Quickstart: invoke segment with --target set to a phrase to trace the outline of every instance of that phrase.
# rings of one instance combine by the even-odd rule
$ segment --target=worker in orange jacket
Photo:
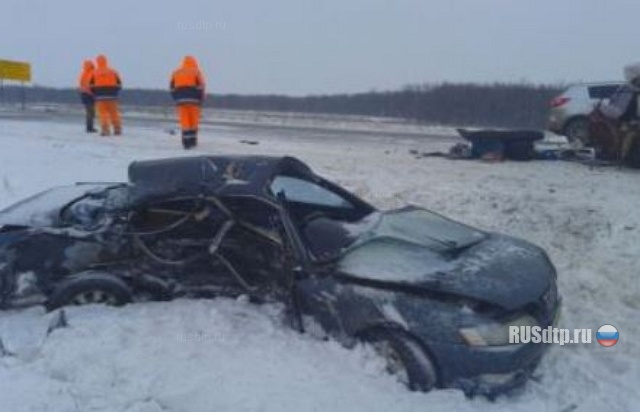
[[[90,82],[95,66],[91,60],[85,60],[83,64],[83,68],[78,81],[78,88],[80,95],[81,101],[85,109],[85,115],[86,133],[92,133],[96,132],[94,125],[95,113],[95,100],[90,86]]]
[[[101,136],[110,136],[112,127],[115,135],[122,135],[122,127],[118,104],[118,96],[122,86],[122,82],[118,73],[108,65],[107,59],[104,55],[100,55],[96,58],[97,66],[89,80],[91,92],[93,93],[99,118],[101,125]]]
[[[201,106],[203,102],[205,94],[205,80],[203,75],[198,66],[196,59],[191,56],[186,56],[183,61],[183,65],[173,72],[170,83],[170,90],[177,107],[177,113],[179,118],[182,131],[182,141],[184,149],[189,149],[196,146],[201,112]]]

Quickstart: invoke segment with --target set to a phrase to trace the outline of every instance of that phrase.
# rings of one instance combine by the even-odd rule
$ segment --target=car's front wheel
[[[113,306],[121,306],[132,301],[132,292],[128,285],[122,280],[116,276],[104,273],[92,272],[86,272],[71,277],[61,282],[55,289],[49,298],[46,306],[50,310],[65,306],[96,304],[103,304]]]
[[[434,388],[437,383],[437,373],[435,365],[429,355],[418,342],[415,338],[402,331],[386,329],[373,329],[362,334],[363,340],[372,346],[377,353],[384,359],[387,371],[396,377],[412,391],[427,392]]]

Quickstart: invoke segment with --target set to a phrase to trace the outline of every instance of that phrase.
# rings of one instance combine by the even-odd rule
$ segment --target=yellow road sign
[[[27,82],[31,82],[31,64],[24,62],[20,62],[5,60],[0,60],[0,79],[14,80],[18,81]]]

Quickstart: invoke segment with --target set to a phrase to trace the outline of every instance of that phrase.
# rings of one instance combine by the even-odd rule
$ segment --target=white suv
[[[588,117],[598,103],[605,99],[609,99],[618,89],[624,83],[620,82],[578,84],[570,86],[566,91],[552,100],[550,104],[551,108],[548,129],[554,132],[565,136],[571,141],[581,140],[584,144],[588,142],[588,135],[589,121]]]

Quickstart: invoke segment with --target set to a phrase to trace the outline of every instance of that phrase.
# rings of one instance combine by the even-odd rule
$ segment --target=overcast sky
[[[106,53],[128,87],[165,88],[169,74],[184,54],[192,53],[200,60],[213,92],[309,94],[393,89],[412,83],[451,81],[491,82],[495,81],[568,82],[579,80],[615,80],[621,78],[623,65],[640,59],[640,0],[628,0],[237,0],[105,1],[2,0],[0,20],[0,58],[26,60],[33,63],[35,84],[74,88],[81,61],[100,53]]]

